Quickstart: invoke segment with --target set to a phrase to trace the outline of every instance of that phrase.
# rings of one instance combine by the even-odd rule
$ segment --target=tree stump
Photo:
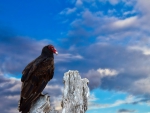
[[[86,111],[88,107],[88,103],[89,89],[87,85],[89,81],[89,80],[85,78],[83,79],[81,79],[81,76],[80,76],[78,71],[70,71],[70,70],[64,74],[64,86],[65,84],[63,95],[63,99],[61,104],[62,106],[62,113],[85,113],[85,111]]]

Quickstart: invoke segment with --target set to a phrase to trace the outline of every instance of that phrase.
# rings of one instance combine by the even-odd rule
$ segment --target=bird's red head
[[[58,53],[56,49],[55,49],[53,45],[48,45],[48,49],[50,50],[57,55]]]

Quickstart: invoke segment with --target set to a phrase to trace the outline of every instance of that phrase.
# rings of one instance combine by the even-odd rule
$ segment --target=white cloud
[[[76,10],[75,6],[74,8],[67,8],[60,12],[59,14],[62,15],[67,15],[71,14],[76,11]]]
[[[137,16],[133,16],[135,17],[130,17],[123,20],[117,20],[116,22],[112,23],[112,26],[116,28],[121,28],[130,27],[135,24],[136,24],[138,19]]]
[[[90,83],[89,84],[91,89],[99,87],[101,84],[101,79],[105,77],[110,77],[115,76],[119,74],[120,70],[118,71],[114,69],[104,68],[105,69],[99,68],[96,70],[92,69],[88,71],[88,72],[83,74],[84,76],[85,77],[89,79],[90,81]]]
[[[101,77],[110,76],[116,76],[119,72],[113,69],[106,69],[108,68],[104,69],[99,68],[99,69],[96,70],[99,72],[99,73]]]
[[[146,46],[141,46],[143,45],[139,46],[137,45],[135,46],[128,46],[128,49],[131,50],[135,50],[140,51],[145,55],[150,55],[150,48]]]

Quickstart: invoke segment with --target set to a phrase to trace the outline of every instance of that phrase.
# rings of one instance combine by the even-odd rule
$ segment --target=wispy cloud
[[[108,108],[120,106],[126,104],[132,104],[137,101],[140,101],[141,99],[142,98],[137,98],[131,95],[130,95],[123,100],[116,100],[115,102],[111,103],[104,103],[106,104],[101,103],[101,104],[96,102],[90,101],[89,104],[89,109],[105,109],[106,108],[107,109]]]
[[[63,61],[64,62],[69,62],[73,60],[79,60],[84,58],[80,55],[76,55],[68,53],[64,54],[62,54],[64,53],[60,54],[54,59],[56,59],[56,63],[59,62]]]
[[[136,110],[123,109],[119,109],[117,113],[132,113],[136,111]]]

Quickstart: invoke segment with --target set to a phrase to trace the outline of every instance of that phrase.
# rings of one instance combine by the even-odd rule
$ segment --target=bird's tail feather
[[[23,99],[19,101],[22,102],[20,104],[19,111],[22,111],[22,113],[26,113],[29,112],[31,106],[33,101],[35,101],[38,97],[40,95],[34,94],[33,94],[27,99],[20,98]]]

